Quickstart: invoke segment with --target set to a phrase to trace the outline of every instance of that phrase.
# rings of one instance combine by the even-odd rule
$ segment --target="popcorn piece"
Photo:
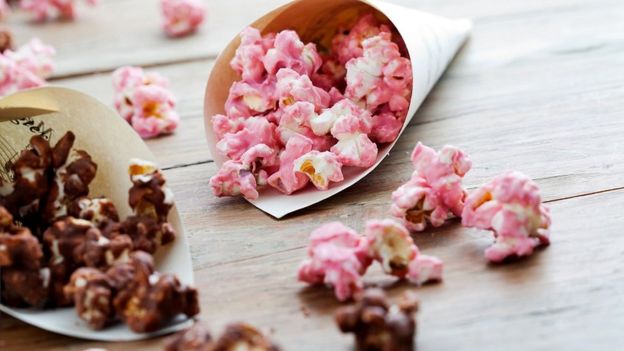
[[[542,205],[540,192],[537,184],[525,175],[518,172],[508,172],[496,177],[470,194],[466,200],[462,215],[462,224],[469,227],[474,227],[493,231],[496,239],[495,243],[485,251],[486,258],[492,262],[500,262],[511,256],[521,257],[531,255],[536,247],[550,244],[550,226],[551,222],[549,210]]]
[[[294,167],[295,171],[305,174],[319,190],[327,190],[330,182],[340,182],[344,180],[342,172],[342,165],[335,154],[328,152],[311,151],[295,160]]]
[[[346,78],[347,87],[345,92],[345,96],[355,101],[363,100],[369,110],[373,110],[386,103],[391,111],[403,114],[409,106],[409,99],[411,94],[412,80],[411,62],[406,58],[401,57],[397,44],[392,42],[390,33],[383,32],[376,36],[363,41],[364,52],[362,57],[353,59],[346,64],[347,71]]]
[[[279,351],[280,349],[268,338],[255,328],[253,326],[243,323],[236,323],[227,326],[223,334],[215,344],[214,349],[216,351],[230,351],[243,350],[266,351]]]
[[[217,174],[210,179],[210,185],[214,194],[219,197],[228,196],[235,196],[242,195],[247,199],[252,200],[257,199],[259,195],[257,190],[258,184],[255,176],[249,169],[239,161],[230,161],[225,162],[219,170]]]
[[[312,103],[300,101],[285,107],[282,112],[278,127],[276,131],[281,143],[285,145],[292,136],[297,135],[301,135],[310,139],[313,143],[313,150],[326,151],[332,146],[334,142],[332,137],[327,135],[315,135],[309,126],[311,121],[316,117],[315,107]]]
[[[54,18],[68,19],[72,20],[76,18],[75,0],[65,0],[61,1],[57,0],[20,0],[20,8],[32,13],[35,17],[35,21],[42,22]],[[86,3],[92,6],[96,5],[98,1],[96,0],[86,0]]]
[[[366,224],[365,234],[367,238],[369,247],[369,255],[382,264],[384,272],[400,277],[404,277],[408,270],[408,266],[413,259],[418,255],[418,250],[406,228],[392,220],[369,220]]]
[[[312,43],[304,45],[297,33],[291,30],[284,30],[275,35],[274,47],[268,50],[263,60],[266,71],[271,75],[275,75],[282,69],[288,69],[296,72],[300,75],[305,75],[309,76],[318,71],[322,64],[322,60],[316,49],[316,45]]]
[[[181,331],[166,339],[164,350],[167,351],[209,351],[214,350],[214,341],[210,333],[202,323],[197,322],[191,327]]]
[[[50,76],[54,68],[53,60],[52,59],[55,53],[55,49],[42,43],[39,39],[35,38],[15,51],[8,49],[4,50],[0,56],[0,95],[7,95],[21,90],[43,86],[47,82],[44,80]]]
[[[261,82],[266,74],[264,66],[263,59],[269,49],[274,47],[275,34],[270,34],[262,37],[260,32],[256,28],[248,27],[240,33],[241,43],[237,49],[234,57],[230,63],[230,65],[236,72],[242,76],[243,81],[248,82]]]
[[[125,120],[130,123],[135,112],[134,103],[134,95],[137,88],[146,85],[153,85],[167,88],[169,83],[164,77],[157,73],[145,73],[141,67],[125,66],[115,70],[112,75],[114,91],[114,106]]]
[[[166,181],[163,174],[154,163],[147,161],[132,158],[128,171],[133,185],[129,191],[129,205],[137,216],[145,216],[153,219],[160,223],[166,222],[168,214],[173,205],[173,193],[166,185]]]
[[[295,160],[311,151],[314,143],[309,139],[300,135],[296,135],[291,137],[279,157],[280,159],[280,165],[279,170],[268,178],[268,184],[285,194],[290,194],[306,186],[309,180],[308,176],[296,171],[294,166]]]
[[[21,227],[15,227],[2,230],[0,230],[0,267],[9,267],[35,271],[41,268],[41,261],[43,254],[41,247],[36,237],[32,235],[31,231],[27,228]]]
[[[276,91],[276,87],[274,79],[268,79],[261,83],[247,82],[242,81],[233,83],[230,88],[228,98],[225,104],[225,111],[229,117],[249,117],[258,115],[269,111],[275,108],[277,102]]]
[[[88,231],[99,231],[90,222],[70,217],[66,217],[53,223],[45,232],[43,236],[43,242],[47,251],[51,253],[51,255],[48,266],[50,268],[52,289],[54,300],[57,306],[66,306],[71,302],[66,299],[63,290],[64,286],[68,283],[71,275],[76,269],[84,265],[84,246]]]
[[[239,161],[244,153],[255,145],[264,144],[271,148],[277,148],[277,141],[275,137],[275,132],[276,126],[265,119],[261,117],[253,117],[246,120],[244,128],[236,133],[226,133],[216,146],[217,150],[232,160]]]
[[[367,134],[370,133],[371,127],[367,122],[353,115],[349,115],[343,118],[337,120],[331,130],[331,134],[339,141],[329,150],[337,155],[340,162],[345,166],[351,166],[367,168],[373,165],[377,158],[378,150],[377,145],[370,140]]]
[[[390,28],[383,23],[381,26],[373,14],[365,14],[359,18],[356,24],[349,30],[342,30],[332,39],[332,49],[337,57],[339,64],[344,66],[347,62],[354,58],[358,58],[364,56],[363,41],[369,38],[376,36],[382,32],[391,33]]]
[[[133,103],[134,111],[130,123],[142,138],[152,138],[160,135],[173,133],[179,124],[179,117],[175,109],[175,99],[172,93],[165,88],[154,85],[144,85],[139,87],[135,90],[132,103]]]
[[[329,106],[331,98],[328,92],[318,87],[314,86],[309,76],[300,74],[294,70],[287,68],[283,68],[278,71],[276,75],[277,79],[276,88],[276,93],[280,106],[284,107],[293,104],[298,101],[304,101],[312,103],[315,107],[315,111],[319,111]]]
[[[195,32],[204,20],[205,16],[205,9],[202,3],[197,0],[161,0],[161,6],[163,17],[164,17],[163,28],[166,34],[171,37],[181,37]]]
[[[23,150],[17,160],[13,163],[12,168],[14,175],[14,180],[13,184],[6,184],[1,191],[0,195],[4,196],[3,204],[11,213],[16,214],[21,221],[26,217],[35,215],[39,210],[43,198],[47,193],[49,186],[48,184],[47,173],[52,163],[52,150],[47,140],[40,136],[33,136],[30,140],[30,148]]]
[[[90,199],[88,198],[81,198],[73,203],[69,210],[69,215],[76,218],[90,221],[99,229],[105,237],[110,237],[110,233],[116,229],[115,228],[119,221],[119,216],[116,207],[109,199],[103,198]]]
[[[407,273],[405,277],[411,282],[417,285],[421,285],[430,282],[442,281],[443,272],[443,263],[439,258],[432,256],[418,254],[415,258],[410,261]]]
[[[245,125],[245,118],[241,117],[230,117],[223,115],[218,114],[218,115],[213,116],[211,120],[213,129],[218,140],[220,141],[227,134],[234,134],[243,129]]]
[[[363,283],[361,278],[372,261],[368,256],[368,247],[366,239],[351,229],[338,222],[334,222],[323,225],[310,234],[310,243],[308,247],[308,258],[301,263],[298,273],[298,280],[311,284],[325,284],[333,287],[336,296],[340,301],[344,301],[352,297],[363,289]]]
[[[8,306],[17,307],[30,307],[41,308],[46,306],[49,300],[50,272],[49,268],[42,268],[37,270],[33,270],[16,268],[3,268],[1,276],[2,284],[2,303]]]
[[[134,269],[134,278],[125,289],[120,290],[113,303],[118,316],[135,332],[141,333],[156,331],[181,313],[191,317],[199,313],[198,297],[196,289],[181,284],[175,276],[167,274],[161,274],[154,271],[153,260],[148,253],[137,251],[131,254],[131,264]]]
[[[98,330],[102,329],[114,319],[115,313],[112,302],[114,293],[111,288],[108,276],[97,269],[91,268],[80,268],[72,274],[69,284],[65,286],[64,291],[68,299],[74,302],[77,315],[88,324],[90,328]]]
[[[470,169],[472,164],[470,158],[462,151],[452,146],[445,146],[438,152],[418,142],[411,157],[415,170],[410,181],[398,188],[392,195],[393,203],[391,212],[395,217],[401,218],[409,229],[415,231],[421,231],[425,229],[427,222],[436,227],[440,226],[453,215],[461,216],[466,193],[461,184],[462,178]]]
[[[72,160],[67,161],[63,161],[63,165],[56,169],[55,176],[49,191],[45,208],[42,216],[45,221],[50,222],[68,214],[68,208],[81,197],[88,195],[89,191],[89,185],[95,177],[97,169],[97,165],[92,160],[89,154],[84,151],[80,150],[75,152]]]
[[[375,142],[380,143],[390,143],[396,140],[403,126],[404,122],[395,117],[395,115],[389,112],[385,112],[379,114],[372,117],[372,125],[371,132],[368,136]]]
[[[320,136],[325,135],[331,131],[337,121],[350,117],[355,117],[363,123],[363,130],[367,130],[367,126],[372,126],[371,116],[369,112],[361,108],[350,100],[344,98],[334,104],[331,108],[323,110],[323,112],[317,116],[311,116],[309,123],[314,133]]]
[[[84,262],[87,267],[94,267],[100,269],[105,269],[110,267],[119,262],[123,263],[128,261],[130,252],[133,250],[133,243],[130,237],[126,235],[116,235],[110,239],[106,238],[99,230],[87,231],[84,246]]]
[[[335,315],[335,319],[338,326],[343,333],[354,333],[356,342],[356,350],[361,351],[414,351],[414,339],[416,331],[416,323],[414,315],[418,309],[418,299],[409,292],[404,294],[400,303],[391,305],[382,289],[367,289],[354,305],[340,308]]]
[[[166,222],[161,223],[152,217],[144,215],[145,216],[130,216],[125,220],[121,224],[120,232],[129,236],[131,238],[134,250],[141,250],[152,254],[156,252],[159,247],[166,245],[174,241],[177,235],[173,227],[170,223]]]

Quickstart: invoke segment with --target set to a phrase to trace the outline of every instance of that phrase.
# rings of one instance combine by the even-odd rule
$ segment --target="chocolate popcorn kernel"
[[[103,329],[114,317],[114,309],[112,305],[113,293],[111,286],[109,277],[97,269],[91,268],[80,268],[73,273],[71,277],[70,282],[64,289],[64,293],[68,299],[74,302],[77,315],[89,325],[92,329]]]
[[[404,295],[400,303],[396,304],[390,304],[384,292],[379,289],[367,289],[360,297],[354,305],[341,308],[335,314],[336,323],[343,333],[354,333],[356,341],[356,350],[361,351],[413,351],[416,326],[414,315],[418,308],[418,302],[415,296],[409,292]]]

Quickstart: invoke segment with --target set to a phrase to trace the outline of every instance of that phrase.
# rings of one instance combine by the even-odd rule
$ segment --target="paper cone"
[[[403,131],[445,69],[467,38],[471,28],[471,22],[467,20],[451,20],[408,8],[374,0],[299,0],[277,9],[250,25],[259,29],[263,34],[288,29],[296,30],[303,41],[320,43],[328,41],[342,24],[354,22],[360,14],[372,12],[392,23],[397,29],[406,43],[412,64],[414,80],[411,101]],[[369,169],[343,168],[345,179],[342,183],[335,184],[326,191],[319,191],[310,186],[303,190],[292,195],[284,195],[271,188],[261,190],[259,199],[250,202],[260,209],[278,218],[326,199],[351,186],[375,169],[397,142],[380,146],[377,162]],[[211,121],[212,116],[224,113],[224,104],[227,98],[229,86],[240,78],[228,65],[241,41],[236,37],[224,50],[216,61],[207,85],[205,99],[205,127],[210,151],[217,165],[221,166],[227,159],[216,150],[217,139],[213,131]]]
[[[122,219],[132,212],[128,204],[128,191],[131,185],[127,170],[131,158],[139,158],[155,162],[155,158],[135,132],[112,110],[95,99],[78,92],[64,88],[46,87],[18,93],[0,100],[0,177],[7,180],[9,176],[5,166],[7,162],[16,158],[21,150],[27,146],[31,137],[36,134],[41,134],[54,143],[70,129],[76,136],[75,149],[87,150],[98,165],[97,175],[90,187],[90,197],[105,196],[114,202]],[[101,331],[94,331],[78,318],[73,308],[66,308],[46,310],[15,309],[0,304],[0,310],[31,325],[53,332],[69,336],[93,340],[110,341],[128,341],[144,339],[182,329],[190,324],[189,320],[181,319],[156,333],[150,334],[136,334],[120,323]],[[159,271],[176,274],[182,282],[192,284],[193,280],[192,264],[187,241],[176,207],[170,211],[169,220],[179,235],[173,243],[162,248],[155,257],[156,265]]]

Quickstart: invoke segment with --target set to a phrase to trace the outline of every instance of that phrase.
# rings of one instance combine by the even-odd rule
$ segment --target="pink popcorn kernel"
[[[117,69],[112,73],[112,79],[114,91],[113,100],[114,107],[125,120],[130,123],[135,113],[134,101],[136,91],[139,87],[151,85],[158,86],[164,88],[168,87],[168,80],[157,73],[145,73],[141,67],[125,66]]]
[[[175,109],[175,99],[170,91],[165,88],[154,85],[144,85],[135,90],[133,101],[134,112],[130,121],[132,126],[142,138],[152,138],[160,135],[173,133],[177,127],[179,122],[179,117]]]
[[[310,139],[313,143],[313,150],[327,151],[334,143],[333,138],[328,135],[315,135],[310,128],[310,121],[316,117],[315,106],[310,102],[299,101],[282,109],[280,114],[279,123],[276,132],[281,143],[285,145],[292,136],[297,135],[301,135]]]
[[[395,217],[401,220],[406,227],[411,231],[423,231],[429,222],[435,227],[442,225],[448,216],[448,211],[446,208],[439,206],[438,198],[425,179],[415,174],[409,181],[401,186],[392,193],[392,204],[390,212]]]
[[[376,161],[378,153],[377,145],[369,139],[368,134],[371,130],[371,126],[365,121],[353,115],[349,115],[339,119],[334,123],[330,133],[339,141],[329,150],[337,155],[340,162],[345,166],[351,166],[367,168],[373,165]]]
[[[276,88],[276,93],[279,103],[282,107],[291,105],[298,101],[311,102],[315,107],[315,111],[318,111],[329,106],[331,99],[329,93],[322,89],[315,86],[307,75],[302,75],[292,69],[284,68],[278,71],[276,75],[277,79]]]
[[[318,190],[328,190],[330,182],[340,182],[344,180],[342,172],[342,165],[335,154],[328,152],[311,151],[295,160],[294,167],[295,171],[306,175]]]
[[[259,144],[264,144],[271,148],[276,148],[278,143],[275,137],[275,130],[276,126],[262,117],[252,117],[245,120],[243,128],[233,133],[225,133],[216,146],[217,150],[229,158],[236,161],[240,159],[243,154],[252,147]]]
[[[281,192],[288,195],[293,193],[298,190],[304,188],[310,179],[304,174],[295,170],[295,161],[302,156],[312,151],[313,143],[310,139],[300,135],[296,135],[291,137],[279,157],[280,161],[279,170],[268,178],[268,183]]]
[[[369,220],[366,224],[365,234],[367,238],[369,247],[369,255],[374,259],[380,262],[384,271],[389,274],[402,278],[406,278],[412,282],[418,284],[422,284],[431,281],[438,281],[442,279],[442,263],[438,258],[421,255],[418,248],[414,243],[407,229],[401,224],[391,219],[383,220]]]
[[[257,183],[256,179],[252,173],[239,161],[230,161],[225,162],[219,170],[217,174],[210,179],[210,185],[214,194],[219,197],[228,196],[235,196],[242,195],[246,198],[252,200],[258,198]]]
[[[264,67],[263,59],[269,49],[274,46],[275,34],[270,34],[262,37],[261,33],[256,29],[252,27],[248,27],[240,33],[241,43],[237,49],[234,58],[230,61],[230,66],[242,77],[243,81],[250,82],[261,82],[266,75],[266,71]]]
[[[266,81],[259,83],[235,82],[230,89],[228,98],[225,104],[225,109],[228,116],[233,117],[249,117],[261,114],[270,111],[276,107],[277,99],[275,93],[275,84],[273,79],[267,79]]]
[[[7,95],[21,90],[38,87],[42,86],[46,84],[46,80],[52,73],[54,68],[53,57],[55,53],[54,47],[46,45],[37,38],[33,38],[26,44],[22,46],[16,51],[9,49],[0,54],[0,95]]]
[[[304,44],[300,39],[297,33],[291,30],[285,30],[278,33],[275,37],[274,46],[267,51],[263,59],[264,66],[269,75],[276,75],[280,69],[290,69],[301,75],[305,75],[310,76],[318,71],[322,64],[322,60],[316,49],[316,45],[312,43]]]
[[[521,257],[531,255],[536,247],[549,245],[550,241],[549,237],[551,220],[549,210],[542,205],[540,192],[537,184],[524,174],[514,171],[510,171],[496,177],[473,192],[467,197],[462,216],[462,225],[472,227],[494,231],[495,243],[485,251],[486,258],[492,262],[500,262],[510,257]]]
[[[344,30],[338,33],[332,40],[332,48],[337,57],[339,62],[343,65],[347,63],[349,60],[363,56],[363,51],[362,42],[369,38],[377,35],[382,32],[390,33],[390,28],[386,25],[380,25],[379,23],[373,14],[365,14],[359,18],[356,24],[349,30]]]
[[[73,20],[76,16],[76,0],[20,0],[20,8],[33,14],[36,21],[41,22],[45,21],[49,19],[58,18],[68,20]],[[85,0],[86,3],[92,6],[96,5],[99,1],[95,0]]]
[[[198,0],[161,0],[161,7],[163,18],[163,29],[168,36],[173,37],[182,37],[194,33],[203,22],[205,17],[205,9],[202,3]]]
[[[334,292],[339,301],[346,301],[363,290],[362,276],[366,271],[371,262],[367,254],[368,250],[366,239],[358,234],[352,229],[338,222],[332,222],[324,225],[313,231],[310,236],[310,243],[308,247],[308,258],[301,263],[298,272],[298,279],[309,284],[325,284],[334,288]]]

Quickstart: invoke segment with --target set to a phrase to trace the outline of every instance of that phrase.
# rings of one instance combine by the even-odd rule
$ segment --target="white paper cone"
[[[397,29],[406,43],[412,63],[414,80],[411,101],[406,121],[401,134],[430,91],[467,38],[471,28],[471,22],[467,20],[452,20],[396,5],[374,0],[361,1],[357,0],[300,0],[284,6],[266,15],[251,25],[264,33],[275,32],[285,29],[295,29],[304,41],[316,41],[333,34],[343,21],[357,18],[360,14],[373,11],[386,17]],[[375,169],[397,142],[380,146],[377,162],[369,169],[343,168],[345,181],[332,185],[329,190],[319,191],[310,186],[292,195],[284,195],[272,188],[260,190],[260,197],[250,202],[263,211],[277,218],[319,202],[330,197],[351,186]],[[235,38],[218,58],[207,85],[205,100],[205,125],[209,149],[218,167],[227,159],[216,150],[217,139],[213,131],[211,121],[212,116],[224,113],[224,104],[227,98],[229,88],[233,82],[240,79],[228,65],[241,41]]]
[[[31,137],[37,133],[50,137],[53,144],[70,129],[76,136],[75,149],[87,150],[98,165],[97,175],[90,187],[90,197],[105,196],[114,202],[122,219],[131,213],[128,203],[128,190],[131,185],[127,171],[130,159],[138,158],[150,161],[156,160],[145,144],[131,128],[112,110],[95,99],[78,92],[64,88],[46,87],[18,93],[0,100],[0,176],[6,176],[5,164],[27,146]],[[46,330],[69,336],[93,340],[108,341],[129,341],[143,339],[179,330],[190,325],[191,320],[179,319],[166,328],[152,334],[136,334],[120,323],[101,331],[94,331],[78,318],[73,308],[43,310],[15,309],[0,304],[0,310],[27,323]],[[169,216],[169,220],[179,235],[174,242],[160,249],[155,258],[158,271],[176,274],[183,283],[193,284],[192,264],[187,240],[176,208],[174,206]],[[27,118],[19,120],[15,118]]]

